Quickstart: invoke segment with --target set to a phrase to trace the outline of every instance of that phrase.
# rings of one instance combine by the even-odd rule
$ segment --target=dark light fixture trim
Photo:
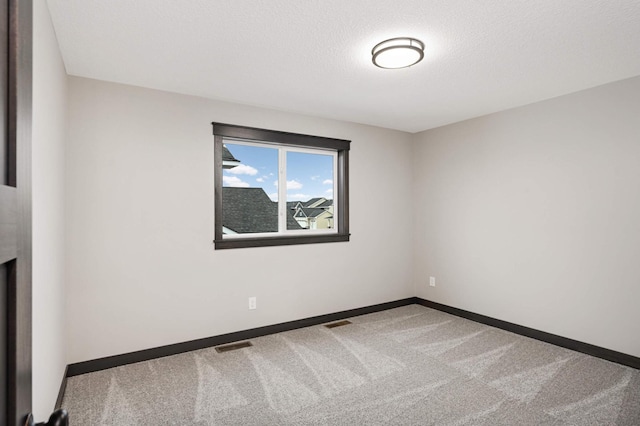
[[[379,43],[372,48],[372,63],[378,67],[386,69],[396,69],[409,67],[418,63],[424,58],[424,52],[425,46],[423,42],[417,39],[409,37],[400,37],[396,38],[392,38]],[[398,49],[404,50],[405,52],[411,54],[407,57],[405,62],[392,64],[386,63],[383,59],[391,54],[398,52]]]

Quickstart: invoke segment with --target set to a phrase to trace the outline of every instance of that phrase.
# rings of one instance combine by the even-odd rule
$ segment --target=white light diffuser
[[[384,41],[376,45],[372,50],[372,61],[377,67],[388,69],[395,69],[409,67],[421,61],[424,56],[424,45],[420,40],[406,37],[401,38],[395,38]]]

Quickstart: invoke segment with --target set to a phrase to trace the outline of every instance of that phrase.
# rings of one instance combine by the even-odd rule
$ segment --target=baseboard
[[[409,305],[418,304],[477,322],[593,356],[634,368],[640,370],[640,358],[597,346],[475,313],[417,297],[413,297],[395,301],[282,323],[179,343],[71,364],[67,366],[58,397],[56,408],[60,407],[66,386],[66,378],[130,364],[182,353],[226,344],[234,342],[321,324]]]
[[[415,303],[480,323],[498,328],[521,335],[596,357],[634,368],[640,370],[640,358],[623,353],[575,340],[534,329],[475,313],[416,297]]]
[[[88,373],[177,354],[259,337],[268,335],[321,324],[343,319],[381,311],[417,303],[416,297],[394,301],[360,308],[359,308],[272,325],[200,339],[123,354],[71,364],[67,368],[65,378]]]
[[[67,365],[64,372],[61,383],[58,395],[56,402],[54,411],[58,410],[58,409],[62,408],[62,402],[66,388],[68,373],[69,366]]]

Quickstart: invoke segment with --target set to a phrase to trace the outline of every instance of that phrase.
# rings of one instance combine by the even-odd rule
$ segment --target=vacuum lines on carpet
[[[210,348],[69,378],[63,402],[73,426],[100,425],[423,425],[640,425],[640,374],[637,370],[477,323],[418,305],[408,306],[351,318],[351,324],[329,329],[320,325],[252,339],[253,346],[222,353]]]

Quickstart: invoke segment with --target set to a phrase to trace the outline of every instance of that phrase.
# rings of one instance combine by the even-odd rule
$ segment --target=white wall
[[[64,246],[64,161],[67,126],[67,77],[45,1],[34,1],[33,103],[33,156],[32,160],[33,178],[33,412],[38,421],[47,419],[54,407],[66,364],[64,310],[65,303]]]
[[[85,79],[72,77],[70,81],[70,133],[67,160],[67,204],[68,312],[67,321],[70,363],[380,303],[413,296],[412,261],[411,136],[405,133]],[[350,242],[214,251],[213,147],[212,121],[352,140],[350,158]],[[247,297],[257,296],[258,310],[247,310]]]
[[[640,357],[640,145],[640,77],[638,77],[527,106],[415,134],[414,154],[415,202],[415,287],[418,296],[438,302]],[[426,285],[430,274],[438,280],[435,288]]]

